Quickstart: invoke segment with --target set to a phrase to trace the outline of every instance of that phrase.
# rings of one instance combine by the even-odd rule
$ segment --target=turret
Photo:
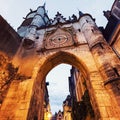
[[[80,28],[84,35],[87,41],[90,48],[90,49],[97,44],[100,43],[100,44],[105,42],[105,41],[102,34],[95,23],[93,18],[91,18],[93,17],[88,14],[84,14],[80,19],[79,21],[80,23]]]
[[[88,43],[90,50],[91,51],[97,66],[103,77],[105,81],[105,86],[109,81],[113,81],[112,80],[117,78],[119,73],[120,73],[119,67],[118,63],[113,60],[119,61],[116,57],[112,50],[109,46],[102,34],[96,25],[93,19],[89,14],[86,14],[82,16],[79,21],[80,23],[80,27],[81,31],[84,35]]]
[[[28,46],[26,47],[30,48],[34,46],[34,42],[37,37],[37,30],[35,30],[39,27],[40,28],[48,26],[50,23],[50,22],[49,18],[45,9],[45,3],[43,6],[39,6],[36,11],[34,11],[30,10],[30,14],[29,12],[25,19],[21,25],[18,29],[18,33],[22,38],[23,36],[24,46]]]
[[[38,27],[46,26],[50,24],[50,21],[48,17],[47,13],[45,9],[45,5],[43,6],[38,7],[35,15],[31,24],[32,25]]]

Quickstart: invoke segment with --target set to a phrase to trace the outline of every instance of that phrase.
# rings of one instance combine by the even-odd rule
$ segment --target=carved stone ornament
[[[74,43],[73,37],[70,32],[71,31],[64,29],[60,28],[56,28],[58,29],[48,32],[47,31],[45,37],[44,41],[44,45],[45,49],[62,48],[60,47],[72,46]]]

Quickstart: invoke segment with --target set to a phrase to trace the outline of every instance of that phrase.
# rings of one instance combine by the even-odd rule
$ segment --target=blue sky
[[[44,4],[45,1],[46,3],[46,9],[48,10],[48,14],[50,18],[54,18],[54,17],[58,10],[63,16],[67,18],[73,14],[76,14],[78,17],[78,10],[82,11],[84,13],[88,13],[92,15],[96,20],[97,25],[100,26],[105,26],[107,22],[106,18],[103,15],[103,11],[106,10],[110,10],[114,1],[115,0],[45,0],[47,1],[41,0],[0,0],[0,13],[10,24],[14,29],[18,29],[16,28],[19,27],[23,20],[23,17],[25,17],[29,11],[30,7],[32,10],[36,10],[38,6],[40,6]],[[60,65],[52,70],[48,75],[48,80],[46,80],[50,82],[49,90],[50,92],[50,99],[52,106],[52,110],[53,114],[56,110],[57,111],[62,108],[62,103],[66,97],[66,96],[68,93],[68,82],[67,84],[68,78],[70,71],[70,66],[68,65]]]
[[[53,18],[58,10],[59,11],[64,15],[64,16],[68,18],[68,16],[72,16],[73,13],[77,15],[78,13],[78,9],[85,13],[89,13],[94,17],[96,18],[96,21],[98,25],[105,25],[105,19],[102,12],[103,10],[107,10],[110,9],[112,4],[114,0],[4,0],[0,0],[0,13],[15,29],[20,25],[23,20],[22,18],[26,16],[26,15],[29,11],[30,8],[34,10],[36,10],[37,7],[43,5],[45,1],[46,1],[46,8],[48,11],[48,15]]]

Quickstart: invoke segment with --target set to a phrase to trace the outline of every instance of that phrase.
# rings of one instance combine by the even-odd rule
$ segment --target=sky
[[[23,17],[25,17],[30,10],[30,7],[32,10],[36,10],[38,6],[40,6],[44,4],[45,1],[46,3],[46,8],[48,11],[48,15],[52,18],[54,17],[58,10],[59,11],[60,11],[64,17],[68,18],[68,17],[73,15],[71,14],[75,14],[78,15],[78,10],[80,10],[84,13],[89,13],[94,17],[92,18],[96,18],[96,21],[99,26],[105,25],[106,24],[106,20],[103,16],[103,12],[101,11],[111,9],[111,7],[113,3],[114,0],[0,0],[0,13],[11,25],[15,29],[20,26],[21,22],[23,21]]]
[[[54,69],[49,72],[46,79],[49,83],[48,89],[50,98],[51,108],[53,115],[56,112],[60,111],[58,110],[63,110],[62,107],[63,102],[66,98],[68,94],[69,96],[68,80],[69,75],[70,77],[70,72],[71,66],[67,64],[61,64],[57,66]]]
[[[77,15],[78,17],[78,10],[82,11],[84,13],[88,13],[92,15],[92,17],[96,19],[96,22],[98,26],[105,26],[107,22],[106,18],[103,15],[103,11],[110,10],[114,1],[115,0],[0,0],[0,13],[15,30],[19,27],[23,20],[23,16],[24,17],[29,13],[30,9],[35,10],[36,10],[38,6],[42,6],[46,1],[46,10],[48,10],[49,19],[50,18],[54,18],[54,17],[58,10],[63,16],[67,18],[73,14]],[[68,76],[70,76],[70,70],[71,66],[62,64],[56,67],[49,73],[47,77],[47,81],[49,81],[50,85],[48,88],[49,88],[50,99],[52,112],[59,111],[57,110],[62,109],[62,103],[65,99],[68,93]]]

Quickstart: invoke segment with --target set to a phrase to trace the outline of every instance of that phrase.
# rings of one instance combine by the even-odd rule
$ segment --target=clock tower
[[[27,14],[22,23],[17,30],[17,34],[10,26],[10,31],[8,32],[8,27],[0,26],[0,35],[1,41],[0,46],[0,63],[1,67],[0,80],[0,99],[1,106],[0,111],[0,120],[43,120],[44,116],[44,104],[46,77],[49,71],[53,69],[56,66],[63,63],[69,64],[74,67],[78,70],[77,72],[71,71],[71,74],[75,75],[76,81],[75,83],[73,77],[70,78],[70,83],[71,87],[70,90],[72,95],[73,89],[76,90],[79,100],[83,100],[82,94],[84,95],[85,103],[90,103],[91,106],[86,105],[87,110],[89,108],[93,110],[94,114],[90,120],[120,120],[120,55],[119,57],[120,49],[120,39],[119,35],[120,31],[120,21],[119,17],[120,13],[120,0],[115,0],[111,12],[105,13],[109,21],[107,26],[105,30],[102,30],[96,25],[95,20],[90,14],[79,11],[78,16],[73,15],[67,19],[65,18],[58,12],[53,19],[49,18],[48,14],[45,8],[45,5],[39,6],[36,10],[32,10]],[[3,32],[5,32],[9,35],[8,37],[4,36]],[[78,104],[77,108],[81,107],[84,104]],[[88,99],[84,91],[87,91]],[[8,56],[10,57],[5,57],[9,60],[4,59],[4,56]],[[8,42],[6,47],[5,41],[9,41]],[[8,55],[8,49],[11,54]],[[1,22],[1,23],[8,24],[5,22]],[[14,43],[11,46],[11,41]],[[6,61],[4,65],[3,60]],[[10,36],[12,36],[10,40]],[[1,69],[4,68],[5,70]],[[2,53],[6,55],[1,54]]]

